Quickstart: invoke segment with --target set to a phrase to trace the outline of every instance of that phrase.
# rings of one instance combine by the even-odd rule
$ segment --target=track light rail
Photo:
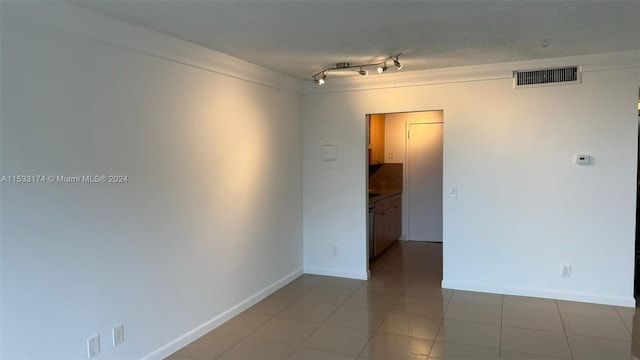
[[[352,69],[358,73],[363,76],[368,75],[368,71],[367,71],[362,68],[378,66],[377,71],[379,74],[388,70],[387,63],[392,61],[397,70],[401,70],[403,67],[399,60],[399,56],[403,54],[400,53],[396,55],[389,55],[389,57],[383,61],[375,63],[358,64],[354,65],[347,62],[342,62],[338,63],[333,67],[329,67],[322,70],[316,73],[312,76],[314,82],[319,85],[323,85],[328,74],[332,71],[339,70]]]

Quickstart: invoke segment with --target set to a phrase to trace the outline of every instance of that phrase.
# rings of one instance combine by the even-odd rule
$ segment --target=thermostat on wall
[[[574,163],[577,164],[581,165],[590,164],[591,160],[591,156],[586,154],[578,154],[574,156]]]

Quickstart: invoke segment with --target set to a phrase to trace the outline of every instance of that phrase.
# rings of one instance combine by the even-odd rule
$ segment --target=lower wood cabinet
[[[402,230],[402,200],[401,193],[381,200],[375,203],[374,224],[374,256],[378,256],[380,254],[396,241],[401,236]]]

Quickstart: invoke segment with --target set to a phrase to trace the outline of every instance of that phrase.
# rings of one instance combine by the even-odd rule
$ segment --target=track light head
[[[394,61],[394,65],[396,66],[397,70],[401,70],[403,67],[403,65],[399,62],[398,57],[397,55],[396,58],[392,61]]]
[[[388,68],[386,62],[385,62],[383,66],[379,66],[377,69],[377,71],[379,74],[384,72],[387,71]]]
[[[362,69],[362,68],[361,66],[359,71],[358,71],[360,75],[364,76],[368,75],[368,71]]]
[[[320,76],[319,80],[315,75],[313,78],[314,83],[321,86],[321,85],[325,84],[326,74],[323,73],[321,78]]]

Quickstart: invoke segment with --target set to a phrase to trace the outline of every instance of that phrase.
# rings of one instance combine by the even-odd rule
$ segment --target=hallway
[[[396,244],[371,266],[371,280],[366,281],[310,275],[303,275],[264,300],[171,356],[168,360],[244,359],[522,359],[636,359],[639,353],[640,319],[635,314],[635,309],[555,300],[441,289],[442,271],[442,245],[437,243],[403,242]]]

